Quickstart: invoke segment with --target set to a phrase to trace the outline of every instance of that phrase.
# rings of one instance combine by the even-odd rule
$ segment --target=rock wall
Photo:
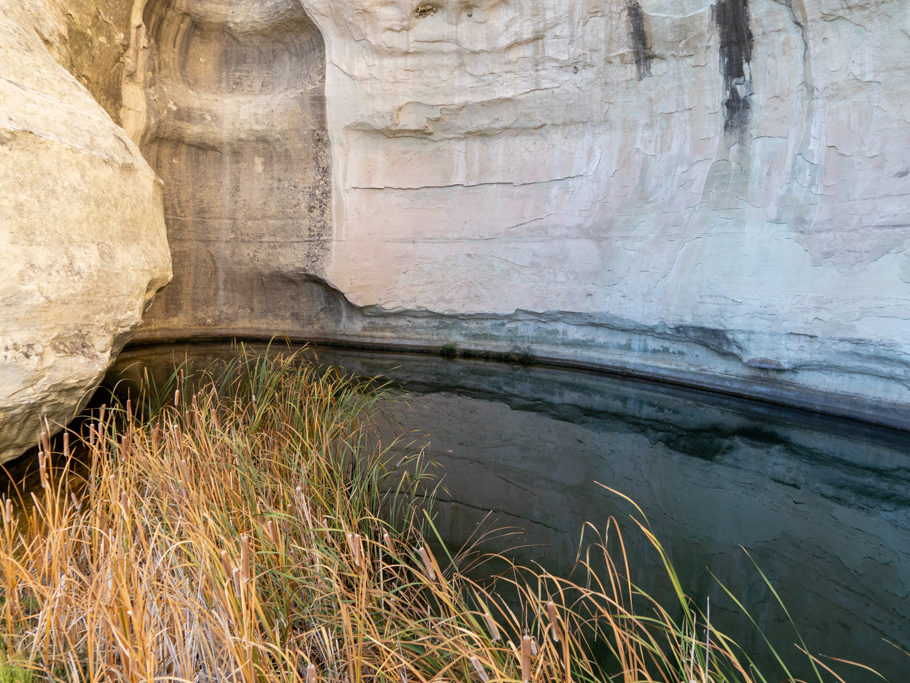
[[[302,316],[318,315],[318,308],[299,294],[323,268],[330,232],[330,179],[324,91],[325,62],[322,37],[296,0],[264,0],[249,3],[215,0],[140,0],[133,9],[137,32],[124,87],[123,122],[165,184],[165,212],[175,272],[174,282],[157,298],[148,314],[144,333],[181,334],[218,327],[240,331],[251,328],[267,329],[279,321],[298,326]]]
[[[333,157],[335,237],[327,277],[358,306],[445,314],[455,327],[474,324],[471,315],[499,321],[502,342],[545,354],[573,355],[626,368],[646,366],[656,372],[758,393],[794,389],[825,403],[833,395],[852,397],[856,406],[877,400],[910,403],[910,158],[910,67],[910,7],[902,0],[869,2],[864,0],[425,0],[410,2],[303,0],[326,37],[328,114]]]
[[[20,1],[22,11],[28,17],[29,25],[37,32],[45,47],[56,62],[77,79],[91,94],[113,121],[119,125],[122,85],[126,53],[131,43],[130,0],[30,0],[26,2]]]
[[[176,275],[142,334],[145,340],[226,334],[277,334],[435,347],[444,345],[585,363],[910,425],[910,256],[910,126],[908,121],[910,13],[904,0],[299,0],[255,0],[140,0],[135,17],[136,76],[126,76],[123,122],[166,183],[167,214]]]
[[[849,324],[860,311],[875,319],[875,333],[893,333],[910,271],[902,251],[908,235],[908,143],[906,50],[910,20],[905,2],[695,0],[403,2],[305,0],[327,37],[329,106],[336,188],[336,234],[329,278],[358,303],[455,313],[526,310],[608,311],[646,323],[716,323],[719,328],[766,328],[754,318],[763,308],[791,329],[825,335],[865,331]],[[842,321],[823,314],[824,302],[805,299],[825,291],[839,294]],[[898,295],[867,312],[869,293]],[[864,290],[846,293],[861,273]],[[378,266],[363,268],[367,256]]]
[[[165,284],[171,275],[162,208],[161,186],[135,146],[76,79],[60,65],[71,60],[65,45],[67,24],[53,6],[0,0],[0,255],[4,261],[0,281],[0,461],[6,460],[35,445],[40,431],[65,425],[87,400],[111,361],[138,326],[143,309],[156,290]]]
[[[288,336],[500,353],[593,365],[910,426],[910,226],[910,78],[910,10],[903,0],[394,0],[103,0],[3,0],[4,250],[14,256],[4,282],[4,393],[11,398],[14,449],[35,437],[25,404],[45,402],[53,419],[63,419],[138,321],[139,309],[167,277],[156,186],[117,124],[123,125],[164,183],[164,207],[176,276],[150,309],[140,338],[147,340],[219,335]],[[66,308],[103,310],[94,332],[60,323]],[[97,258],[69,267],[74,251],[97,246]],[[26,329],[35,338],[93,339],[80,344],[25,341]],[[48,282],[35,289],[34,274],[46,270]],[[74,378],[57,387],[56,372]],[[66,369],[79,356],[83,371]]]

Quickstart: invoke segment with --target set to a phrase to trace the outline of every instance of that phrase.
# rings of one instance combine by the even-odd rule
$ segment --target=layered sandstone
[[[157,289],[167,282],[171,274],[161,202],[161,186],[135,146],[82,85],[60,64],[68,60],[65,42],[68,26],[47,6],[0,0],[0,253],[4,262],[0,287],[0,462],[35,444],[40,430],[60,428],[85,403],[109,364],[139,324],[143,308]]]
[[[537,354],[869,416],[898,414],[910,400],[910,289],[907,86],[908,13],[903,3],[747,0],[476,0],[351,0],[264,0],[242,5],[225,0],[142,1],[136,76],[127,79],[124,122],[163,178],[177,274],[144,330],[145,339],[230,334],[313,336]]]
[[[577,359],[775,398],[802,393],[808,405],[831,405],[836,396],[867,412],[899,415],[910,402],[910,66],[910,12],[904,0],[421,0],[417,2],[302,0],[326,37],[328,118],[332,149],[335,226],[327,278],[370,316],[357,328],[377,335],[410,312],[404,335],[442,337],[469,346],[495,346]]]
[[[231,333],[300,325],[303,318],[319,317],[319,305],[300,294],[321,270],[329,248],[331,182],[324,88],[325,63],[322,36],[296,0],[260,0],[246,4],[227,0],[152,0],[137,2],[134,9],[135,36],[128,59],[124,89],[123,122],[165,184],[165,212],[176,277],[150,309],[144,333],[179,336],[199,330],[224,329]]]
[[[141,333],[144,340],[229,335],[313,337],[429,347],[451,346],[584,363],[909,425],[910,383],[910,161],[910,80],[904,55],[910,46],[910,15],[903,0],[456,0],[106,0],[100,3],[43,1],[29,6],[51,26],[41,32],[51,51],[123,125],[164,182],[164,203],[176,277],[154,304]]]

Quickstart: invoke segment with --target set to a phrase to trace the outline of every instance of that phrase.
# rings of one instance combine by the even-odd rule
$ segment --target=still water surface
[[[775,645],[793,661],[799,660],[793,628],[742,548],[746,549],[776,587],[811,651],[870,663],[895,683],[910,679],[910,643],[910,434],[711,394],[581,372],[432,357],[316,349],[319,359],[365,376],[384,375],[400,383],[410,398],[388,403],[383,416],[389,433],[411,432],[416,446],[426,441],[444,476],[445,489],[439,496],[439,526],[452,546],[467,541],[492,510],[490,525],[517,527],[525,532],[518,549],[491,547],[513,553],[518,561],[536,561],[555,572],[570,572],[585,521],[602,529],[609,516],[626,519],[633,508],[595,483],[599,481],[628,495],[641,506],[669,553],[686,591],[703,606],[711,600],[712,622],[732,633],[755,660],[766,660],[762,638],[718,586],[713,574],[738,595]],[[638,583],[672,604],[653,550],[642,536],[629,533],[625,540]],[[132,350],[120,357],[121,368],[138,360],[159,364],[165,357],[220,355],[226,347],[176,347]],[[849,670],[848,681],[880,680],[859,671]]]

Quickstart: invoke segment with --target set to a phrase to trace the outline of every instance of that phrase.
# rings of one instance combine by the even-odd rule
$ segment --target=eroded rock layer
[[[177,272],[143,333],[146,340],[220,334],[313,336],[500,351],[587,363],[910,425],[910,255],[910,126],[907,52],[910,47],[910,14],[904,0],[345,0],[147,0],[134,14],[136,70],[124,87],[124,123],[165,181],[168,221]]]
[[[51,56],[86,88],[116,124],[120,124],[121,95],[126,53],[130,45],[132,32],[130,20],[132,0],[20,0],[23,12],[27,13],[30,25],[34,27]]]
[[[37,443],[39,432],[64,426],[87,400],[110,363],[139,324],[142,310],[155,291],[169,281],[170,267],[162,209],[161,188],[137,148],[78,81],[59,64],[69,59],[65,46],[54,38],[66,35],[66,24],[55,23],[54,14],[35,14],[42,8],[12,0],[0,0],[0,256],[3,260],[0,282],[0,462],[11,458]]]
[[[432,325],[455,343],[520,347],[540,354],[574,357],[752,392],[799,391],[822,403],[832,396],[846,397],[861,408],[879,400],[904,407],[910,402],[910,116],[906,104],[910,97],[910,13],[904,0],[421,0],[413,2],[302,0],[327,39],[328,120],[333,145],[335,238],[327,278],[357,305],[385,317],[367,322],[373,329],[392,323],[394,311],[409,311],[425,320],[410,328],[419,337]]]
[[[190,331],[215,327],[254,328],[262,334],[278,321],[292,325],[311,308],[301,305],[299,288],[323,270],[329,226],[330,179],[324,93],[324,50],[321,36],[296,0],[268,0],[240,3],[227,0],[151,0],[139,4],[134,12],[140,31],[133,56],[135,68],[126,79],[123,121],[165,184],[165,208],[175,273],[174,281],[156,300],[147,317],[146,333],[162,328]]]

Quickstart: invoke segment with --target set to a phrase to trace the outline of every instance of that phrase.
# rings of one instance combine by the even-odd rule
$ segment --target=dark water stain
[[[146,333],[211,324],[261,324],[280,328],[269,312],[278,310],[294,321],[312,295],[308,279],[319,270],[328,253],[331,206],[331,154],[325,107],[325,48],[322,34],[296,0],[272,0],[268,2],[204,2],[200,0],[150,0],[145,3],[142,18],[147,30],[149,57],[139,77],[145,84],[150,117],[140,145],[144,157],[164,181],[164,210],[173,264],[174,279],[159,293],[144,316]],[[229,123],[231,112],[241,105],[253,112],[239,129]],[[231,18],[215,8],[237,6]]]
[[[752,58],[753,36],[749,24],[749,16],[748,0],[718,0],[713,7],[712,14],[718,30],[719,40],[720,71],[724,81],[725,98],[723,103],[724,111],[724,128],[726,133],[744,135],[748,130],[751,113],[750,99],[752,92],[752,81],[746,67]]]
[[[637,80],[641,81],[646,77],[651,76],[651,62],[654,56],[649,44],[647,26],[642,8],[637,0],[629,0],[627,7],[627,14],[634,58],[637,70]]]

